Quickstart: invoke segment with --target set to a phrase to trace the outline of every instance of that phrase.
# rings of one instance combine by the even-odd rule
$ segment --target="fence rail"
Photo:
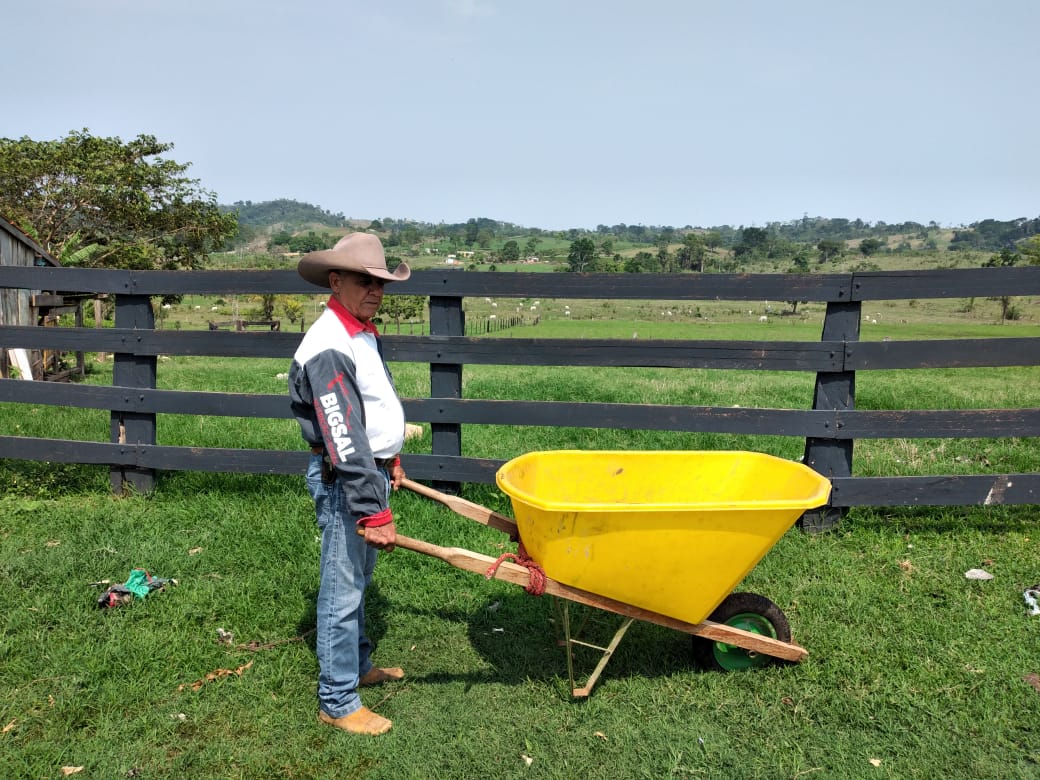
[[[1040,409],[930,410],[855,410],[855,378],[858,371],[1040,365],[1040,337],[860,342],[859,338],[863,301],[1040,294],[1040,267],[807,275],[785,274],[763,275],[585,275],[419,271],[387,292],[430,297],[430,334],[422,336],[384,335],[385,353],[389,361],[428,364],[430,372],[430,397],[403,399],[408,420],[432,425],[431,452],[404,456],[410,476],[444,483],[491,482],[501,461],[461,455],[462,425],[530,425],[791,436],[805,439],[805,462],[832,480],[831,507],[1040,503],[1040,474],[954,475],[931,477],[853,477],[852,446],[856,439],[1033,437],[1040,435]],[[152,489],[155,470],[189,470],[276,474],[300,473],[307,455],[303,452],[163,446],[156,442],[156,416],[164,413],[287,419],[290,415],[286,396],[157,390],[158,354],[289,359],[303,335],[298,332],[156,331],[150,297],[167,294],[322,294],[293,271],[220,272],[164,272],[39,268],[0,268],[0,288],[115,296],[115,328],[0,326],[0,347],[113,352],[113,386],[104,387],[0,379],[0,402],[93,408],[111,412],[110,443],[0,436],[0,458],[110,465],[114,488]],[[499,340],[465,336],[464,297],[661,300],[804,301],[827,303],[821,340],[812,342],[766,341],[558,339],[510,339],[507,351]],[[462,370],[464,365],[508,365],[700,368],[809,372],[817,377],[811,410],[463,399]],[[814,522],[827,525],[822,512]]]

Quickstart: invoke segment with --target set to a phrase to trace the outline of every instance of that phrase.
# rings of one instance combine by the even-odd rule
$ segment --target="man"
[[[383,248],[377,236],[363,233],[346,234],[331,250],[312,252],[301,258],[297,270],[304,279],[332,290],[327,308],[308,330],[294,356],[288,377],[292,409],[312,453],[306,477],[322,535],[316,640],[319,669],[319,720],[351,733],[377,735],[390,730],[392,722],[363,706],[357,688],[403,679],[403,669],[373,667],[370,658],[371,645],[365,633],[364,596],[376,562],[377,550],[393,551],[397,532],[389,503],[390,486],[397,489],[405,476],[398,455],[404,440],[405,416],[389,371],[383,359],[377,330],[371,321],[382,302],[385,282],[407,280],[411,270],[403,262],[392,273],[387,268]]]

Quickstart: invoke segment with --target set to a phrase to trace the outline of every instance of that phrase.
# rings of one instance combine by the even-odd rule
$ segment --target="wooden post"
[[[103,305],[100,298],[95,298],[93,302],[94,306],[94,311],[95,327],[99,328],[103,327]],[[95,359],[99,362],[104,362],[107,358],[107,354],[104,352],[98,352]]]
[[[134,388],[155,388],[157,384],[157,357],[153,355],[137,355],[130,353],[115,353],[113,365],[113,385]],[[110,435],[112,442],[131,444],[156,444],[156,418],[154,413],[122,412],[112,411]],[[115,314],[115,328],[154,330],[154,316],[149,295],[121,295],[116,297]],[[151,469],[135,467],[113,466],[110,470],[110,481],[113,492],[122,493],[129,488],[143,493],[152,492],[155,484],[155,472]]]
[[[81,350],[75,351],[76,365],[74,373],[80,377],[85,377],[85,353]],[[75,328],[83,328],[84,324],[84,300],[78,300],[76,304],[75,315]]]
[[[851,476],[853,457],[853,440],[826,439],[809,437],[806,441],[803,462],[828,479]],[[813,410],[851,410],[855,408],[855,371],[817,373],[813,403]],[[853,344],[859,340],[862,303],[858,302],[844,302],[827,304],[822,337],[823,341],[840,341]],[[844,509],[826,507],[806,512],[799,521],[800,529],[812,533],[830,529],[836,526],[844,514]]]
[[[460,297],[430,296],[430,336],[463,336],[465,332],[465,317]],[[431,397],[458,399],[462,397],[462,379],[463,365],[446,362],[430,363]],[[461,456],[461,424],[431,422],[432,443],[431,452],[436,455]],[[434,481],[435,487],[444,492],[458,492],[460,486],[458,482],[444,482]]]

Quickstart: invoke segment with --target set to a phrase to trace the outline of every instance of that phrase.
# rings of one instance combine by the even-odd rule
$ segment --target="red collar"
[[[353,337],[357,335],[361,332],[369,332],[378,337],[379,333],[375,325],[370,321],[362,322],[349,312],[334,296],[330,296],[327,306],[338,318],[341,323],[347,331],[349,336]]]

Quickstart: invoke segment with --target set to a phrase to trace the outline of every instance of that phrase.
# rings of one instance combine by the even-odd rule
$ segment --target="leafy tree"
[[[808,257],[804,251],[796,254],[793,259],[793,263],[786,273],[809,273],[809,266]],[[798,305],[807,301],[800,301],[796,299],[787,301],[791,306],[791,315],[797,314]]]
[[[822,239],[817,243],[816,247],[819,252],[819,262],[822,263],[835,259],[840,256],[844,251],[845,246],[843,241],[832,239]]]
[[[706,254],[706,244],[703,236],[691,232],[684,236],[682,245],[677,251],[677,261],[680,268],[684,270],[691,270],[702,273]]]
[[[304,253],[331,248],[338,239],[327,233],[316,234],[314,231],[309,231],[305,234],[291,236],[285,244],[290,252],[295,252]]]
[[[499,255],[502,261],[509,262],[517,262],[520,258],[520,248],[518,242],[514,240],[509,240],[504,245]]]
[[[571,242],[567,258],[570,271],[579,273],[592,270],[590,266],[594,265],[596,252],[595,244],[591,238],[583,237],[585,238],[579,238]]]
[[[754,227],[748,227],[743,229],[740,243],[735,248],[734,252],[737,257],[749,256],[754,257],[763,255],[768,252],[770,241],[769,234],[766,229]]]
[[[147,134],[125,143],[119,138],[94,137],[85,129],[54,141],[0,139],[0,212],[62,261],[96,267],[147,269],[198,268],[211,250],[219,249],[237,231],[237,216],[222,212],[212,193],[199,189],[199,182],[184,175],[189,166],[159,157],[173,147]]]
[[[874,254],[885,246],[885,242],[877,238],[870,237],[872,238],[866,238],[861,241],[858,248],[861,254],[868,257]]]
[[[792,259],[792,265],[788,273],[808,273],[810,269],[808,256],[805,250],[804,250],[797,253]]]
[[[417,317],[421,317],[425,310],[426,298],[422,296],[394,295],[388,295],[384,297],[380,310],[381,315],[395,322],[397,333],[400,334],[402,322]]]
[[[993,255],[982,267],[1008,267],[1015,266],[1021,258],[1020,254],[1009,249],[1003,249],[998,253]]]
[[[259,315],[259,319],[268,320],[272,320],[274,316],[274,310],[276,299],[275,294],[262,294],[249,297],[251,300],[260,304]]]
[[[662,239],[658,244],[656,257],[659,269],[665,272],[670,272],[674,270],[674,258],[670,251],[668,242]]]
[[[276,247],[280,246],[288,248],[289,243],[292,239],[292,234],[288,231],[283,229],[272,234],[267,243],[267,247],[268,251],[272,251]]]
[[[1023,258],[1028,260],[1029,265],[1040,265],[1040,234],[1031,238],[1021,246],[1020,251]]]
[[[709,251],[714,254],[716,250],[723,245],[723,241],[722,234],[715,229],[704,234],[704,241],[705,245]]]
[[[640,251],[633,257],[626,259],[622,267],[625,273],[635,273],[654,272],[660,270],[660,265],[659,260],[650,253],[645,251]]]
[[[1014,266],[1022,259],[1020,254],[1009,249],[1004,248],[998,253],[993,255],[987,262],[983,264],[983,267],[1009,267]],[[1000,296],[998,299],[1001,306],[1001,321],[1013,319],[1017,319],[1017,313],[1015,309],[1012,305],[1012,296]]]
[[[303,318],[304,305],[297,297],[288,295],[282,295],[277,298],[285,315],[289,322],[294,324]]]

